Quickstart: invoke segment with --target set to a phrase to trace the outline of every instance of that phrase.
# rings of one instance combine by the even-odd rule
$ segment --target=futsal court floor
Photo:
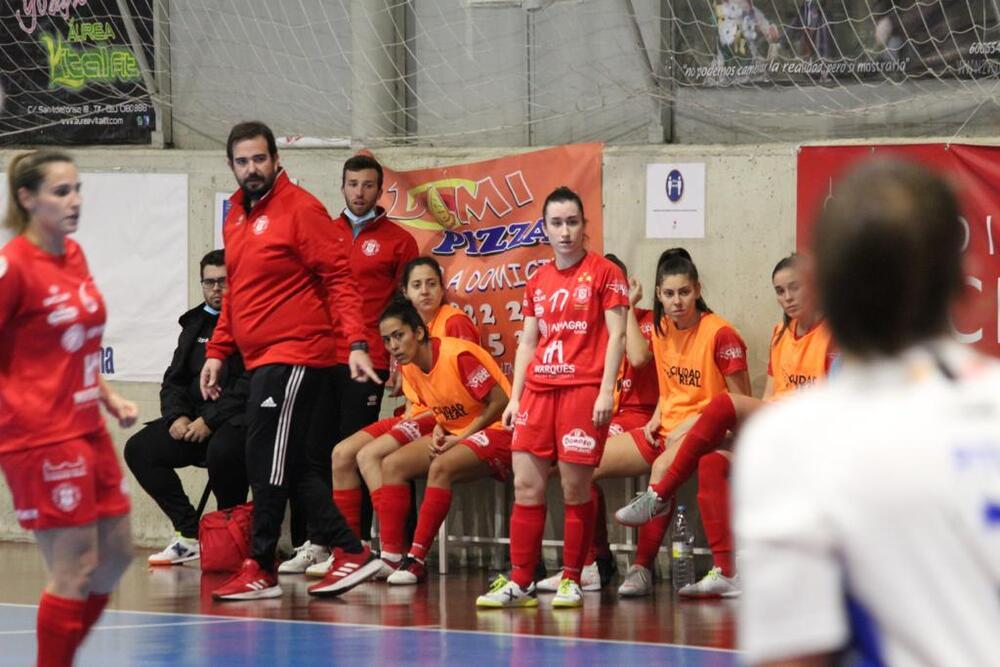
[[[734,648],[736,600],[676,602],[667,582],[658,582],[653,598],[618,600],[613,585],[600,593],[586,593],[583,609],[553,610],[544,594],[537,609],[509,610],[476,610],[475,598],[487,588],[488,573],[478,570],[431,576],[427,585],[395,588],[384,583],[365,583],[336,599],[313,599],[305,592],[309,581],[300,576],[282,576],[283,597],[274,600],[216,603],[209,594],[226,575],[202,575],[196,563],[168,568],[148,568],[144,561],[150,550],[139,550],[106,612],[78,654],[76,667],[193,667],[212,666],[269,667],[327,665],[461,665],[465,667],[492,665],[601,665],[627,667],[634,664],[726,667],[739,664]],[[0,667],[33,665],[35,653],[34,627],[38,596],[46,579],[40,556],[32,544],[0,543],[4,582],[0,587]]]

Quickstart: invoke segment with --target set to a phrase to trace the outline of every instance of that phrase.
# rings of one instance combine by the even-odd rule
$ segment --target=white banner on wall
[[[74,237],[83,247],[93,276],[107,303],[108,321],[103,341],[104,349],[103,374],[111,380],[160,382],[172,356],[179,332],[177,320],[188,308],[188,176],[177,174],[81,173],[83,200],[79,230]],[[4,187],[0,192],[0,211],[6,208],[6,191]]]
[[[705,163],[700,163],[647,164],[646,201],[646,238],[705,238]]]

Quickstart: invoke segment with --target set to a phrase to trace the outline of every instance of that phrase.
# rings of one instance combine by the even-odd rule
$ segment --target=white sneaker
[[[153,554],[148,557],[148,564],[152,566],[169,566],[179,564],[200,558],[199,540],[186,538],[178,534],[176,538],[164,549],[160,552]]]
[[[713,567],[700,581],[683,587],[678,590],[678,595],[683,597],[710,598],[720,597],[725,598],[735,598],[741,595],[741,584],[738,572],[731,577],[725,577],[719,567]]]
[[[552,608],[576,608],[583,606],[583,599],[581,587],[573,580],[566,578],[561,581],[557,592],[552,601]]]
[[[307,567],[305,571],[305,576],[313,578],[324,578],[331,568],[334,560],[332,552],[329,557],[321,561]]]
[[[619,597],[640,597],[650,595],[652,591],[652,574],[650,570],[641,565],[633,564],[628,570],[624,579],[618,590]]]
[[[375,581],[386,581],[399,567],[402,561],[402,557],[395,559],[388,557],[383,553],[380,559],[381,567],[371,579]]]
[[[278,574],[304,574],[309,567],[325,560],[330,556],[330,549],[321,545],[312,545],[310,541],[307,541],[296,549],[292,558],[281,563],[278,569]]]
[[[615,518],[621,525],[636,527],[646,524],[654,518],[666,515],[670,512],[672,504],[670,499],[662,500],[650,487],[646,490],[637,494],[635,498],[626,505],[615,512]]]
[[[581,572],[581,578],[580,583],[582,590],[587,592],[600,591],[601,587],[601,581],[598,567],[595,560],[595,562],[584,567]],[[562,581],[562,573],[561,571],[538,582],[537,587],[537,591],[546,593],[557,592]]]
[[[489,591],[477,598],[476,606],[488,608],[514,608],[537,607],[538,601],[536,596],[534,583],[530,584],[527,589],[522,589],[516,582],[509,580],[504,575],[498,575],[492,583]]]

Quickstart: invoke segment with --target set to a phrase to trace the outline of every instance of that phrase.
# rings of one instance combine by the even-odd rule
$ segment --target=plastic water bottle
[[[691,529],[686,515],[685,506],[679,504],[673,524],[671,572],[674,591],[680,590],[684,586],[695,583],[694,556],[693,552],[694,546],[694,535]]]

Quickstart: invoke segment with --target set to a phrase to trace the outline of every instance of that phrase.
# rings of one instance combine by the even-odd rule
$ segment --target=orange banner
[[[540,266],[552,260],[541,217],[541,207],[549,192],[564,184],[578,193],[584,203],[589,249],[603,253],[602,198],[602,144],[576,144],[473,163],[401,172],[385,167],[384,193],[380,203],[392,218],[407,228],[415,237],[422,254],[434,256],[445,270],[446,300],[469,314],[479,327],[483,345],[497,359],[506,374],[511,375],[514,356],[523,320],[521,305],[525,282]]]

